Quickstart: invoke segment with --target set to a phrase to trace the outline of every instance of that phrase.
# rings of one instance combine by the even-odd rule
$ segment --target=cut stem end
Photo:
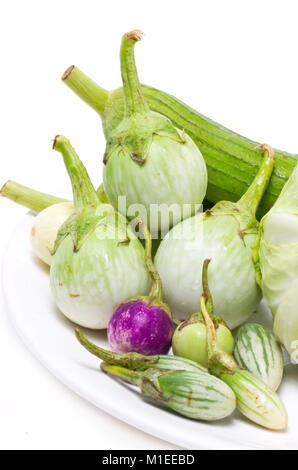
[[[268,151],[268,158],[272,160],[274,159],[274,153],[275,155],[273,148],[268,144],[260,144],[255,148],[259,148],[264,152]]]
[[[130,40],[136,42],[140,41],[143,38],[144,34],[141,30],[137,29],[136,29],[124,34],[125,37]]]
[[[61,77],[62,81],[67,80],[70,76],[75,67],[74,65],[70,65],[72,66],[68,67]]]

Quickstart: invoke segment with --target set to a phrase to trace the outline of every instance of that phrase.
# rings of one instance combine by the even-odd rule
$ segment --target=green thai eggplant
[[[144,219],[150,228],[151,235],[156,237],[160,231],[165,234],[171,226],[184,218],[194,214],[201,204],[205,196],[207,185],[207,174],[204,160],[199,150],[188,135],[174,127],[168,118],[150,110],[142,93],[134,60],[134,44],[143,37],[140,31],[136,30],[123,35],[120,54],[125,107],[124,118],[108,137],[104,157],[104,168],[103,179],[104,189],[112,205],[129,218],[133,218],[139,215]],[[120,197],[125,199],[126,209],[121,206]]]
[[[205,324],[202,313],[198,312],[191,315],[189,319],[181,323],[177,326],[172,339],[172,347],[174,355],[192,360],[206,367],[208,358],[207,351],[207,333]],[[217,342],[221,349],[231,354],[233,353],[234,347],[234,342],[232,334],[230,330],[222,319],[214,315],[212,319],[216,330],[216,334]]]

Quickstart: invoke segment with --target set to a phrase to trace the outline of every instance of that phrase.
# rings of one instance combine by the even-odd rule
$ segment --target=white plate
[[[3,265],[2,278],[4,293],[12,322],[26,345],[45,366],[68,387],[90,402],[114,416],[148,433],[188,449],[298,449],[298,368],[294,366],[286,366],[285,378],[279,392],[287,407],[289,416],[289,426],[286,432],[270,432],[250,423],[236,411],[233,416],[216,423],[204,423],[184,418],[168,410],[150,403],[138,394],[135,389],[110,378],[99,371],[99,360],[83,349],[74,337],[74,324],[69,321],[56,309],[50,291],[48,269],[33,256],[29,242],[29,231],[34,218],[28,213],[15,230],[7,247]],[[97,332],[86,330],[87,336],[103,347],[107,346],[105,331]],[[258,315],[264,316],[264,311]]]

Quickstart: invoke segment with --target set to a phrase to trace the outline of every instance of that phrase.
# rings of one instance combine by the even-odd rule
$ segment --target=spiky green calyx
[[[115,211],[111,205],[102,203],[92,184],[85,168],[68,139],[61,135],[57,135],[54,140],[53,149],[61,153],[72,184],[75,212],[66,221],[62,226],[59,231],[55,242],[53,254],[55,254],[62,242],[66,237],[70,236],[73,242],[73,247],[74,253],[78,251],[86,240],[96,229],[100,224],[107,227],[111,223],[116,224],[122,232],[126,233],[126,219]],[[129,242],[128,236],[125,236],[123,242]]]

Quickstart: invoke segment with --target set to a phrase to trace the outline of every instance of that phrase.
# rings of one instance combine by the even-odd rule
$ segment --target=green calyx
[[[218,216],[231,216],[236,220],[239,227],[238,233],[241,239],[250,234],[258,235],[259,231],[259,224],[256,218],[256,213],[260,203],[271,177],[274,165],[274,150],[268,145],[264,144],[260,146],[264,153],[264,158],[261,166],[250,187],[238,202],[223,201],[219,202],[211,209],[205,212],[205,217]]]
[[[112,131],[107,140],[106,148],[103,161],[106,164],[111,155],[116,151],[126,154],[139,165],[143,165],[148,158],[154,135],[164,136],[174,140],[182,144],[185,142],[177,130],[170,121],[169,119],[157,113],[150,111],[143,94],[138,77],[134,56],[134,44],[142,38],[142,32],[138,30],[123,35],[120,53],[122,82],[123,80],[124,102],[125,106],[124,111],[124,117],[121,123]]]
[[[238,203],[234,203],[229,201],[221,201],[215,205],[212,209],[206,211],[204,215],[205,218],[216,216],[230,216],[234,218],[237,222],[238,226],[238,231],[239,237],[243,240],[246,235],[253,234],[257,235],[259,228],[259,224],[254,215],[250,211],[250,210],[244,207],[240,208]]]
[[[138,371],[127,369],[102,362],[101,365],[101,370],[109,374],[113,375],[122,379],[130,384],[139,386],[142,393],[144,395],[151,398],[156,401],[161,402],[168,402],[170,397],[166,395],[159,382],[159,378],[166,374],[170,374],[174,371],[167,371],[151,368],[149,368],[144,371]]]
[[[101,224],[107,227],[110,222],[121,225],[121,223],[125,226],[126,223],[124,218],[115,212],[111,205],[102,203],[91,182],[86,169],[68,140],[63,136],[59,135],[54,139],[53,149],[61,153],[72,184],[75,212],[66,221],[59,230],[55,243],[53,255],[55,254],[60,245],[65,238],[69,236],[72,238],[74,252],[77,252],[90,234]],[[128,236],[123,242],[129,242]]]
[[[201,323],[205,325],[205,321],[203,316],[201,312],[194,312],[189,318],[189,319],[182,322],[177,327],[178,331],[180,331],[184,328],[190,325],[198,323]],[[214,326],[216,330],[218,329],[219,325],[224,325],[227,329],[228,327],[225,321],[220,317],[214,314],[211,315],[211,316]]]

